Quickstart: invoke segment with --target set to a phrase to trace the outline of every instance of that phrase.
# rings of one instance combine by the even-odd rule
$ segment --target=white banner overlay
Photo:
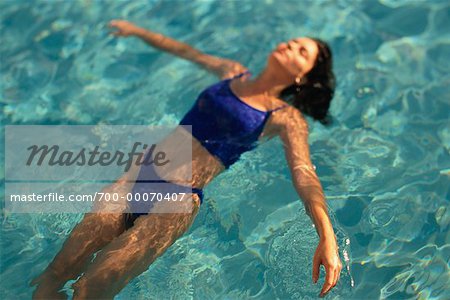
[[[192,174],[192,139],[190,126],[165,127],[120,125],[74,126],[65,125],[59,126],[6,126],[5,141],[5,210],[14,213],[29,213],[44,212],[48,213],[123,212],[139,213],[160,212],[183,212],[192,210],[192,187],[190,186]]]

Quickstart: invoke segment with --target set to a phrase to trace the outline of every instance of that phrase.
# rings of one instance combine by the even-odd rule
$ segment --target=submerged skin
[[[65,293],[58,292],[68,280],[75,279],[83,273],[73,286],[75,299],[86,299],[93,298],[112,299],[132,279],[148,269],[149,265],[190,228],[199,210],[200,201],[197,195],[192,194],[193,204],[191,211],[184,213],[153,213],[139,217],[132,228],[125,230],[125,204],[119,205],[114,213],[87,213],[82,220],[73,230],[60,251],[44,272],[31,282],[38,285],[33,295],[33,299],[65,299]],[[325,266],[326,278],[319,296],[325,296],[338,282],[342,265],[339,257],[337,243],[328,214],[323,191],[310,158],[308,140],[308,125],[300,111],[290,106],[272,114],[266,124],[260,138],[267,140],[277,136],[282,140],[287,163],[291,172],[293,184],[314,224],[319,236],[319,242],[313,260],[312,280],[317,283],[321,265]],[[232,80],[230,87],[241,100],[260,110],[270,110],[287,103],[277,97],[283,89],[300,79],[312,69],[318,54],[318,47],[314,40],[307,38],[297,38],[278,45],[268,56],[266,68],[256,78],[252,79],[247,76]],[[136,36],[153,47],[191,61],[210,71],[222,79],[230,78],[247,70],[241,63],[205,54],[186,44],[136,26],[129,22],[121,20],[112,20],[109,26],[117,30],[111,34],[119,37]],[[225,169],[221,162],[208,151],[193,137],[192,160],[192,180],[185,184],[200,188],[204,187]],[[103,192],[127,193],[131,191],[140,167],[134,167],[113,184],[104,188]],[[102,250],[92,262],[92,257],[98,250]]]

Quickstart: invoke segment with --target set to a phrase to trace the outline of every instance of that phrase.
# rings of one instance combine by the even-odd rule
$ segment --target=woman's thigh
[[[194,194],[193,197],[194,201],[190,212],[178,213],[161,213],[155,212],[144,215],[136,219],[134,226],[123,233],[106,246],[96,257],[85,273],[73,286],[75,291],[74,295],[74,299],[81,299],[93,297],[97,297],[112,298],[132,279],[148,269],[149,265],[182,235],[188,230],[194,220],[199,208],[199,201],[198,196]]]

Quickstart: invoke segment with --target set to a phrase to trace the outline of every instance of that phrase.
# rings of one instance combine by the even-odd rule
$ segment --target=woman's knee
[[[87,271],[72,286],[74,293],[73,299],[111,299],[123,289],[127,285],[129,281],[137,276],[146,270],[151,263],[145,257],[141,256],[141,250],[134,254],[124,253],[119,250],[112,249],[112,251],[101,252]],[[115,256],[111,254],[116,254],[110,252],[118,252]]]
[[[72,288],[74,291],[73,295],[73,299],[93,299],[98,298],[105,292],[101,289],[104,289],[104,285],[100,283],[93,284],[92,280],[90,280],[82,276],[78,281],[73,284],[72,283]]]
[[[89,294],[90,287],[87,281],[84,277],[79,278],[73,285],[72,283],[72,288],[74,292],[73,295],[73,299],[87,299],[87,295]]]
[[[114,287],[113,280],[110,278],[112,274],[110,272],[106,272],[100,276],[83,276],[76,281],[72,286],[73,292],[74,290],[73,297],[74,300],[79,299],[113,299],[114,295],[119,292],[113,290]]]

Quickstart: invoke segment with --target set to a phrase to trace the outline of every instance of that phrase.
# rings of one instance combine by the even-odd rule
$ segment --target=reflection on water
[[[123,17],[196,46],[212,54],[240,60],[255,74],[265,65],[267,53],[280,41],[300,35],[318,36],[329,41],[334,52],[338,88],[332,105],[333,125],[327,129],[319,124],[311,124],[310,142],[312,157],[333,210],[343,259],[348,256],[351,273],[344,271],[340,282],[328,297],[351,299],[401,298],[448,299],[449,271],[449,209],[450,189],[449,58],[450,38],[448,31],[450,7],[448,1],[300,1],[262,2],[202,1],[180,5],[154,0],[125,2],[86,1],[40,2],[35,3],[3,1],[0,5],[2,93],[2,124],[176,124],[192,104],[198,93],[216,79],[189,63],[152,50],[133,38],[117,40],[107,36],[106,22],[113,18]],[[207,299],[215,297],[271,299],[276,298],[315,298],[321,287],[311,283],[311,265],[317,237],[293,189],[280,142],[273,140],[250,153],[243,154],[242,160],[207,187],[205,201],[191,230],[179,240],[141,276],[130,283],[116,298],[188,298]],[[29,298],[31,292],[26,282],[41,272],[60,248],[71,229],[81,219],[79,215],[6,215],[1,219],[2,277],[1,286],[5,298]]]

